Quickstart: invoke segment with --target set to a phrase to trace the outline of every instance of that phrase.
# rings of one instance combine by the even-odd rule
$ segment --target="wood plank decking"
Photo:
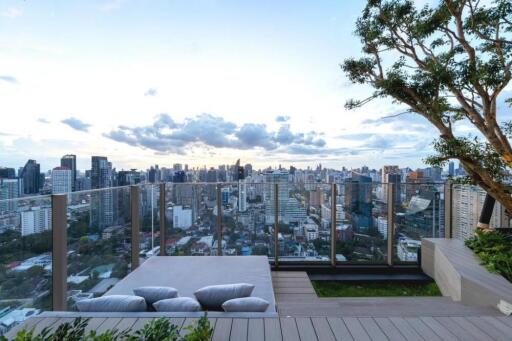
[[[282,317],[280,318],[258,318],[254,319],[240,318],[222,318],[210,319],[214,332],[212,340],[224,341],[228,340],[237,341],[293,341],[297,340],[304,341],[371,340],[443,340],[452,341],[481,340],[510,341],[512,333],[512,318],[506,317],[395,317],[386,318],[358,317]],[[92,318],[89,322],[89,326],[99,332],[114,329],[124,330],[129,329],[134,332],[150,321],[150,318]],[[47,327],[55,329],[62,323],[71,321],[71,319],[60,319],[35,317],[24,323],[23,328],[33,329],[38,332]],[[172,322],[182,329],[186,326],[195,322],[198,318],[171,318]],[[7,338],[12,339],[20,326],[8,333]]]
[[[477,340],[512,341],[512,317],[505,317],[496,310],[466,306],[444,297],[357,298],[318,298],[305,272],[272,272],[272,280],[279,314],[279,318],[209,318],[214,329],[213,340],[252,341],[295,341],[386,340],[441,340],[456,341]],[[146,317],[95,317],[90,320],[88,328],[100,332],[110,329],[124,330],[129,329],[133,332],[141,328],[153,318]],[[6,335],[11,340],[19,329],[33,329],[38,332],[47,327],[54,329],[64,322],[72,322],[72,318],[33,317],[20,326],[16,327]],[[185,332],[184,327],[193,324],[199,318],[169,318]]]

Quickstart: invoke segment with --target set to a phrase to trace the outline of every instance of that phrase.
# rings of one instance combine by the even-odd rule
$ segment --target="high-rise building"
[[[29,210],[21,212],[21,232],[22,236],[30,235],[36,233],[40,233],[47,230],[51,229],[51,208],[47,207],[42,207],[34,206]]]
[[[73,174],[72,170],[65,167],[57,167],[52,170],[51,178],[52,184],[52,193],[55,194],[64,193],[68,193],[72,192],[73,188],[72,183],[73,185]]]
[[[35,194],[39,193],[39,191],[43,184],[41,181],[40,165],[34,160],[28,160],[24,167],[21,170],[19,178],[22,178],[23,184],[23,194]]]
[[[372,181],[371,177],[356,173],[353,172],[352,177],[345,179],[344,197],[345,201],[345,212],[346,219],[352,223],[353,229],[356,232],[365,232],[373,228],[373,220],[372,211],[373,207],[372,196]]]
[[[18,198],[22,192],[21,180],[17,179],[0,179],[0,212],[15,211],[17,207],[16,201],[7,201],[1,202],[2,200],[6,200]]]
[[[98,156],[93,156],[91,166],[91,189],[104,189],[100,191],[93,191],[91,194],[91,206],[90,225],[102,228],[109,226],[113,223],[113,213],[114,209],[113,204],[113,193],[111,189],[106,189],[112,186],[112,175],[111,177],[112,167],[106,157]]]
[[[453,185],[452,198],[453,201],[452,206],[452,215],[453,237],[461,240],[465,240],[473,236],[478,223],[481,211],[486,194],[484,190],[476,186],[464,185]],[[508,219],[503,206],[498,202],[496,201],[490,223],[493,228],[508,227],[509,225]]]
[[[388,190],[386,183],[394,186],[394,193],[393,191],[395,205],[399,205],[401,201],[401,174],[397,173],[388,173],[385,177],[385,181],[383,187],[383,203],[387,203],[388,196],[386,191]]]
[[[286,210],[290,191],[289,186],[289,173],[286,169],[273,170],[264,172],[264,191],[265,213],[265,224],[274,224],[276,211],[275,208],[276,203],[275,198],[275,185],[278,184],[278,219],[282,221],[286,220]]]
[[[0,167],[0,179],[14,179],[16,176],[15,169],[13,168],[4,167]]]
[[[122,170],[118,172],[117,173],[117,182],[118,186],[124,186],[133,185],[137,184],[141,182],[141,177],[140,172],[139,172],[135,169],[130,169],[132,170],[126,171]]]
[[[151,183],[155,183],[160,182],[161,173],[158,165],[155,165],[155,167],[151,166],[151,167],[148,172],[148,181]]]
[[[247,186],[246,181],[247,180],[243,179],[238,181],[238,206],[239,212],[246,212],[247,210]]]
[[[321,187],[317,186],[316,190],[310,191],[309,192],[309,205],[316,208],[320,208],[324,203],[325,199],[325,194]]]
[[[400,174],[400,170],[398,165],[384,165],[382,169],[382,178],[381,182],[384,183],[388,182],[387,174]]]
[[[455,174],[455,165],[453,161],[450,161],[449,163],[448,172],[450,177],[453,177]]]
[[[69,154],[62,156],[60,163],[61,167],[65,167],[71,171],[71,177],[72,191],[76,191],[77,181],[77,176],[76,159],[76,155]]]
[[[244,167],[244,177],[246,178],[252,176],[253,170],[253,168],[251,164],[246,164]]]

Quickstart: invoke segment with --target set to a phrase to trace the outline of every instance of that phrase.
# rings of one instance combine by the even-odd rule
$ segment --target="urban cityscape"
[[[249,164],[220,165],[216,168],[192,168],[185,164],[174,164],[170,167],[153,166],[145,170],[117,170],[106,156],[92,156],[90,169],[84,171],[76,169],[76,155],[63,155],[60,165],[44,173],[36,160],[28,160],[25,165],[17,170],[7,167],[0,168],[0,219],[2,302],[6,313],[0,322],[5,331],[18,320],[38,311],[50,308],[49,294],[51,269],[51,194],[66,194],[68,205],[68,283],[69,309],[74,310],[76,301],[101,295],[130,271],[130,186],[139,186],[141,195],[140,204],[141,230],[140,242],[141,260],[160,254],[159,213],[160,184],[165,182],[166,255],[217,255],[266,255],[271,259],[277,249],[280,262],[326,262],[330,260],[333,188],[335,192],[336,262],[377,264],[387,262],[388,201],[394,201],[394,256],[397,262],[416,263],[422,237],[444,237],[445,188],[452,180],[464,175],[464,171],[451,161],[446,170],[435,167],[414,170],[388,164],[377,170],[363,166],[357,169],[326,169],[320,164],[314,169],[284,168],[280,167],[256,170]],[[485,193],[474,186],[452,184],[453,221],[459,238],[465,239],[473,234]],[[498,204],[493,214],[492,225],[500,227],[509,225],[503,209]],[[222,238],[220,248],[215,225],[220,206]],[[274,229],[278,226],[278,249],[274,245]],[[394,191],[390,198],[387,188],[394,185]]]

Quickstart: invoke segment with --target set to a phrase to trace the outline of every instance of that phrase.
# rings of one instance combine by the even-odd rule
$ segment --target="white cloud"
[[[126,0],[110,0],[100,6],[100,10],[103,11],[107,12],[119,9],[125,1]]]
[[[2,17],[15,18],[20,16],[23,14],[22,10],[21,10],[17,8],[8,8],[8,9],[0,13],[0,14]]]

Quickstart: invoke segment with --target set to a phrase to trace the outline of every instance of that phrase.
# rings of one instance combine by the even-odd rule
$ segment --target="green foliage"
[[[136,340],[155,341],[177,341],[179,338],[179,334],[178,327],[171,323],[169,319],[162,318],[154,320],[147,324],[141,329],[135,332],[135,335],[130,339],[134,341]]]
[[[439,131],[440,139],[435,141],[433,145],[436,154],[426,159],[427,164],[441,166],[451,159],[459,159],[473,182],[482,186],[508,209],[512,211],[512,202],[504,193],[504,179],[510,169],[512,149],[508,138],[512,137],[512,122],[500,123],[497,116],[503,108],[499,108],[506,89],[512,78],[512,2],[508,0],[497,0],[486,2],[475,0],[439,0],[432,5],[417,8],[413,0],[367,0],[365,8],[356,23],[355,35],[361,39],[362,56],[345,60],[341,66],[346,75],[353,83],[370,85],[374,90],[366,99],[350,100],[345,104],[348,109],[358,108],[375,99],[387,98],[408,108],[403,113],[414,113],[423,116]],[[462,134],[454,128],[456,124],[476,129],[478,138]],[[505,103],[511,104],[510,98],[503,98]]]
[[[435,282],[423,283],[391,282],[374,282],[356,283],[336,281],[312,281],[313,285],[318,296],[323,297],[381,297],[404,296],[441,296],[441,293]]]
[[[100,333],[93,330],[88,333],[85,330],[90,319],[85,319],[77,318],[71,323],[65,323],[60,325],[53,333],[49,327],[44,329],[36,336],[33,331],[22,330],[18,332],[14,340],[17,341],[209,341],[214,333],[206,314],[196,322],[196,324],[186,327],[188,334],[180,337],[179,327],[171,323],[169,319],[163,318],[154,320],[145,325],[142,329],[138,330],[133,333],[128,329],[123,331],[115,330],[110,330]],[[7,341],[6,336],[1,336],[0,341]]]
[[[478,230],[473,238],[469,239],[465,242],[468,247],[474,251],[477,256],[481,259],[482,263],[489,271],[501,274],[504,277],[509,281],[512,282],[512,236],[503,234],[495,231],[489,232],[485,232]]]
[[[210,340],[213,334],[213,329],[210,325],[210,323],[207,317],[206,312],[205,315],[199,319],[196,325],[188,326],[184,328],[189,332],[189,333],[184,336],[183,341],[205,341]]]

